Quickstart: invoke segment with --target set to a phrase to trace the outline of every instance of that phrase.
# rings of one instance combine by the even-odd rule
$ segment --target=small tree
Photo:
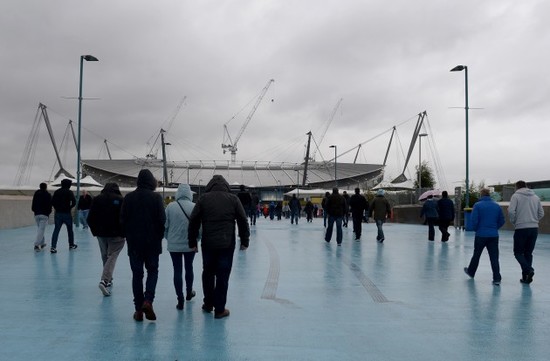
[[[435,186],[436,182],[434,178],[432,169],[429,167],[426,161],[425,161],[421,164],[420,169],[419,171],[419,166],[416,166],[416,177],[414,183],[414,187],[418,189],[419,187],[418,180],[418,176],[420,170],[421,184],[422,188],[432,188]]]

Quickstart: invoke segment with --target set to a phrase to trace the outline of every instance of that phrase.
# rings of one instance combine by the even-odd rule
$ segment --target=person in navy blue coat
[[[439,229],[442,236],[441,241],[445,242],[449,240],[450,234],[448,231],[448,228],[453,221],[455,217],[455,212],[453,200],[449,199],[447,191],[443,191],[441,199],[437,201],[437,206],[439,217]]]

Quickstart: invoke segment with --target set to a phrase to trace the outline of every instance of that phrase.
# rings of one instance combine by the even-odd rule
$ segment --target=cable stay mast
[[[402,183],[408,180],[404,173],[407,168],[410,159],[422,127],[424,119],[427,115],[426,111],[423,112],[418,114],[418,117],[411,141],[403,170],[401,174],[390,183],[394,183],[392,184],[398,183]]]

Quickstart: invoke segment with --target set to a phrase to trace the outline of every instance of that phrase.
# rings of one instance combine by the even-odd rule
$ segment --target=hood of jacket
[[[176,192],[176,200],[185,200],[192,201],[192,192],[190,186],[187,184],[180,184]]]
[[[528,188],[521,188],[517,190],[516,190],[515,194],[517,194],[528,197],[535,196],[535,194],[533,190]]]
[[[205,191],[208,192],[213,191],[217,191],[230,192],[230,187],[228,183],[222,175],[214,175],[205,188]]]
[[[106,194],[114,194],[121,195],[121,193],[119,187],[117,183],[106,183],[101,193]]]
[[[61,188],[69,189],[71,187],[72,183],[73,182],[69,179],[63,179],[61,182]]]
[[[154,191],[155,190],[157,185],[157,181],[149,169],[143,169],[139,172],[137,180],[137,186],[138,188],[142,188],[149,189]]]

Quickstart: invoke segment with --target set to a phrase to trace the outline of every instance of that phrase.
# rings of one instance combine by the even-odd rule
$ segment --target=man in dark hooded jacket
[[[76,204],[76,200],[74,194],[70,189],[72,182],[70,179],[63,179],[61,182],[61,188],[55,191],[52,198],[52,205],[55,211],[54,221],[55,225],[52,236],[50,253],[54,254],[57,253],[57,243],[60,230],[63,224],[65,224],[67,229],[68,235],[69,249],[73,250],[77,248],[77,246],[74,242],[73,223],[71,212],[71,210]]]
[[[207,312],[215,311],[215,318],[219,319],[229,316],[229,310],[225,308],[227,299],[228,283],[231,271],[234,251],[236,246],[235,222],[237,222],[241,250],[248,249],[250,233],[246,213],[238,197],[231,193],[229,185],[222,175],[214,175],[206,187],[205,192],[198,201],[190,216],[188,232],[189,247],[197,250],[197,241],[199,230],[202,224],[202,235],[201,244],[203,263],[202,281],[203,285],[204,302],[202,309]]]
[[[34,194],[31,208],[34,213],[36,223],[38,228],[37,235],[34,245],[34,250],[38,252],[42,250],[46,245],[44,234],[47,223],[48,225],[49,216],[52,211],[52,203],[51,205],[52,198],[51,194],[47,190],[47,183],[40,183],[39,188]]]
[[[147,320],[157,320],[152,306],[158,277],[159,256],[162,251],[162,240],[164,235],[165,213],[162,196],[154,191],[157,185],[157,181],[148,169],[142,169],[138,175],[137,182],[137,189],[127,194],[124,198],[121,213],[122,224],[128,247],[128,252],[132,274],[132,285],[135,308],[134,319],[142,322],[144,312]],[[144,266],[147,271],[147,275],[144,293],[143,288]]]
[[[93,235],[97,237],[103,265],[103,269],[99,287],[104,296],[110,296],[111,292],[109,288],[112,284],[113,274],[117,259],[124,246],[125,242],[120,219],[120,213],[123,201],[123,197],[116,183],[106,183],[104,188],[98,196],[93,199],[87,218],[87,223],[91,230]]]

